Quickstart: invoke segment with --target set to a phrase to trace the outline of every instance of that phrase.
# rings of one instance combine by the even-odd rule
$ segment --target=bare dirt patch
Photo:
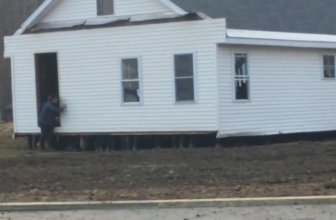
[[[285,144],[249,147],[223,148],[146,150],[135,152],[82,152],[78,153],[64,152],[30,152],[23,149],[24,141],[12,142],[10,136],[0,136],[0,202],[55,201],[96,200],[164,199],[207,198],[283,196],[336,195],[336,141],[316,142],[300,142]]]

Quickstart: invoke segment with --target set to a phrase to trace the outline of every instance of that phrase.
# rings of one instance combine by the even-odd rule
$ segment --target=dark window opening
[[[323,58],[323,64],[324,78],[335,78],[335,56],[331,55],[324,55]]]
[[[59,91],[58,70],[58,66],[57,53],[42,53],[38,54],[35,54],[36,87],[37,105],[38,115],[42,109],[43,105],[48,101],[48,97],[52,96],[59,97]],[[59,116],[55,123],[56,126],[60,126],[60,118]]]
[[[97,0],[97,14],[102,16],[103,15],[110,15],[114,14],[114,1],[112,0]]]
[[[139,74],[139,70],[138,59],[136,58],[132,58],[130,59],[123,59],[122,62],[122,82],[123,98],[123,102],[125,103],[140,102],[140,87]]]
[[[194,69],[193,54],[183,54],[181,55],[175,55],[174,59],[175,65],[175,83],[176,101],[193,101],[195,100],[194,87]]]
[[[245,54],[235,54],[235,99],[238,100],[248,100],[249,98],[249,79],[248,70],[247,55]]]

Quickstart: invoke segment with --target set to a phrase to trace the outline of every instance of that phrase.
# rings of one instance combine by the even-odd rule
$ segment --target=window
[[[335,78],[335,56],[331,55],[323,55],[323,74],[324,78]]]
[[[176,101],[194,101],[195,97],[194,92],[194,69],[193,54],[181,54],[179,55],[175,55],[174,59],[175,65],[175,83]]]
[[[114,12],[114,1],[112,0],[97,0],[97,15],[112,15]]]
[[[136,58],[131,58],[129,59],[123,59],[122,62],[122,86],[123,102],[126,103],[136,103],[140,102],[140,91],[139,70],[139,66],[138,59]]]
[[[247,54],[235,54],[235,80],[234,78],[235,84],[235,99],[238,100],[248,100],[249,98],[249,78],[248,71]]]

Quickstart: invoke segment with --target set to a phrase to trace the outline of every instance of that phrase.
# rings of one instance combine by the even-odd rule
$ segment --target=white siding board
[[[96,0],[63,0],[55,6],[55,7],[52,11],[48,13],[44,19],[41,21],[46,22],[56,21],[71,20],[90,18],[93,18],[97,16],[96,6]]]
[[[215,85],[217,81],[216,74],[216,43],[223,42],[225,34],[225,23],[223,19],[215,20],[185,22],[114,28],[38,34],[17,36],[6,38],[6,51],[16,59],[16,74],[15,79],[17,94],[16,104],[17,124],[17,132],[22,133],[38,132],[36,106],[34,53],[45,52],[58,52],[60,92],[61,99],[69,106],[62,118],[62,127],[57,130],[61,132],[145,132],[168,131],[217,131],[217,115],[213,113],[217,106],[217,91]],[[198,102],[194,104],[175,104],[173,55],[182,51],[193,51],[197,53],[197,84]],[[120,84],[120,58],[127,56],[141,56],[142,62],[143,105],[127,106],[122,106],[120,102],[121,89]],[[146,30],[156,30],[150,32]]]
[[[58,21],[71,20],[82,19],[93,18],[97,17],[97,5],[96,0],[63,0],[41,21],[45,22]],[[152,13],[171,12],[171,9],[170,9],[158,0],[114,0],[114,4],[115,16],[132,15],[145,14]]]
[[[15,84],[15,100],[12,100],[15,102],[14,109],[20,109],[20,111],[14,111],[16,116],[15,121],[16,130],[17,132],[21,129],[23,130],[27,130],[31,129],[32,125],[37,127],[37,123],[35,119],[37,117],[36,104],[36,94],[35,90],[31,90],[33,84],[35,89],[35,80],[34,63],[33,57],[29,57],[22,54],[19,56],[15,56],[15,71],[14,76]],[[29,111],[30,108],[36,112]],[[29,107],[28,109],[25,109],[27,105]],[[29,65],[22,65],[27,64]]]
[[[158,0],[115,0],[115,12],[117,16],[128,15],[135,15],[139,14],[156,13],[167,12],[171,12],[171,9],[170,9],[165,5]]]
[[[219,60],[218,65],[219,69],[220,125],[220,135],[223,136],[242,133],[253,134],[271,134],[322,131],[336,130],[336,104],[334,94],[336,94],[336,80],[322,80],[322,74],[321,51],[312,49],[295,49],[268,47],[225,47],[219,46]],[[234,97],[233,80],[233,52],[248,52],[250,80],[250,91],[251,101],[241,103],[232,101]]]

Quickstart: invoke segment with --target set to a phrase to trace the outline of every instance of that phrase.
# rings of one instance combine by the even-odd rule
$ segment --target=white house
[[[250,1],[238,0],[46,0],[22,25],[15,35],[5,37],[5,56],[11,60],[14,116],[14,131],[18,136],[39,133],[37,118],[40,105],[48,95],[59,95],[62,101],[67,104],[67,111],[62,115],[60,126],[56,131],[61,134],[172,134],[192,134],[217,132],[219,137],[261,135],[326,131],[336,130],[336,91],[335,68],[336,42],[335,14],[336,2],[329,0],[314,1],[310,0],[256,0]]]

